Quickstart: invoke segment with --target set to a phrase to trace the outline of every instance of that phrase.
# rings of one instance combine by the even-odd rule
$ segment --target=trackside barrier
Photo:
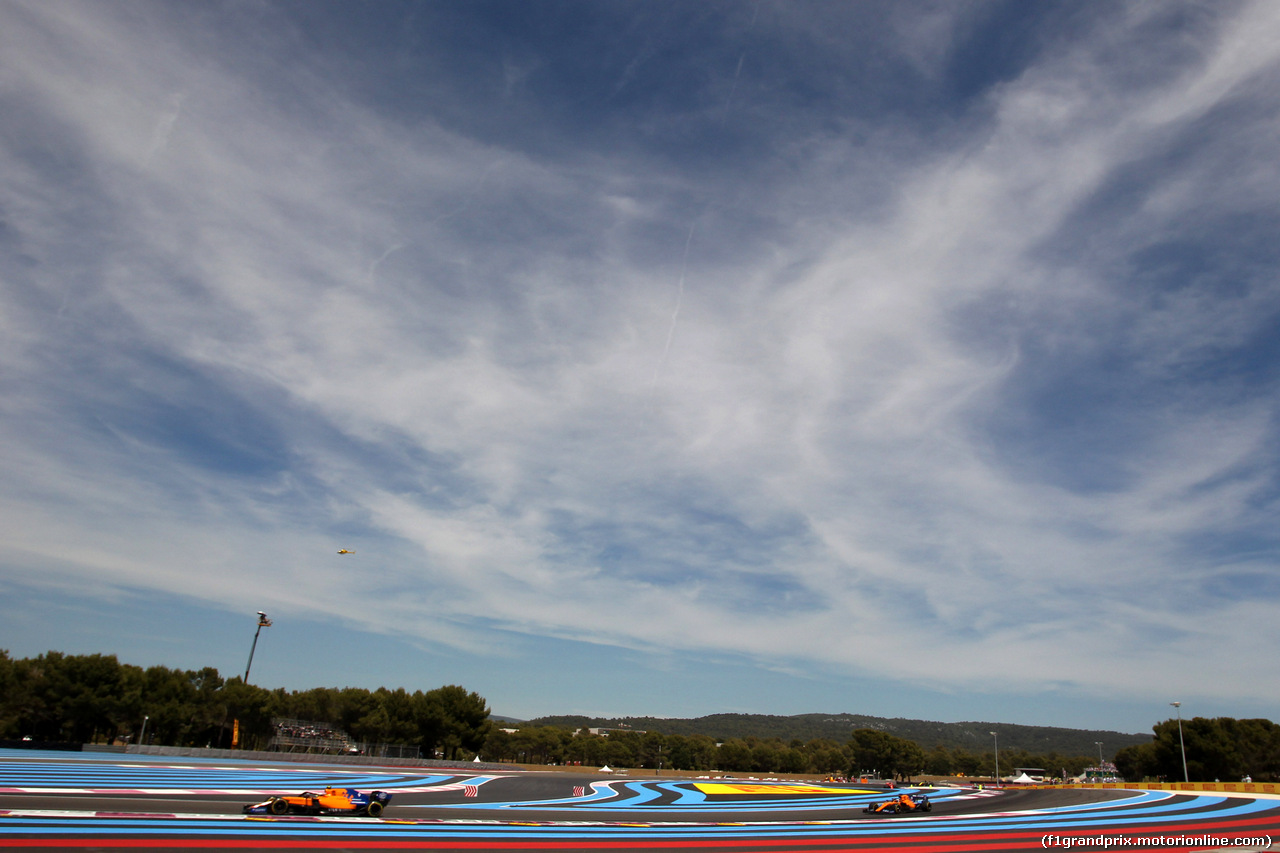
[[[1280,794],[1280,783],[1186,782],[1143,782],[1139,783],[1084,783],[1035,785],[1034,788],[1067,789],[1091,788],[1102,789],[1125,789],[1210,792],[1229,793],[1253,793]]]
[[[126,749],[127,754],[138,754],[194,758],[235,759],[274,762],[332,764],[363,766],[395,766],[463,771],[479,771],[514,770],[513,766],[491,762],[466,762],[431,759],[416,759],[361,755],[333,755],[318,753],[290,753],[286,752],[147,745],[130,744]]]

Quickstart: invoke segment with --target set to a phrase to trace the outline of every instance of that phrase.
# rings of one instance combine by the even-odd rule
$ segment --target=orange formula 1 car
[[[332,814],[346,814],[360,816],[378,817],[392,798],[391,794],[380,791],[364,794],[352,788],[335,788],[329,787],[321,794],[306,791],[297,796],[273,796],[262,802],[244,806],[244,814],[269,814],[273,815],[300,814],[309,815]]]
[[[932,804],[926,795],[920,794],[910,794],[905,792],[897,797],[877,803],[870,804],[864,809],[864,813],[878,814],[908,812],[917,811],[928,812],[932,810]]]

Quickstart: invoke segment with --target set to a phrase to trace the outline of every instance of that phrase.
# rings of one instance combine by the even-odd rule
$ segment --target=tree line
[[[523,724],[512,732],[495,726],[484,698],[455,684],[430,690],[319,688],[303,691],[267,690],[234,677],[225,679],[211,666],[195,671],[121,664],[114,655],[67,655],[53,651],[30,659],[14,659],[0,649],[0,739],[85,743],[139,742],[145,732],[146,743],[194,747],[229,747],[238,720],[240,747],[263,750],[275,734],[274,719],[285,718],[324,722],[363,742],[418,746],[423,756],[467,760],[480,755],[485,761],[753,773],[783,773],[911,779],[922,775],[984,777],[995,775],[996,752],[936,744],[926,749],[919,742],[875,728],[857,728],[844,737],[789,738],[740,733],[730,737],[631,730],[592,734],[587,726]],[[1280,781],[1280,727],[1266,719],[1196,718],[1181,721],[1167,720],[1153,727],[1154,740],[1116,751],[1115,762],[1120,775],[1131,781],[1183,779],[1183,747],[1190,781]],[[1002,776],[1017,767],[1042,768],[1051,776],[1075,776],[1097,763],[1094,756],[1006,747],[997,756]]]
[[[341,729],[357,741],[418,746],[425,757],[468,758],[482,747],[493,725],[484,698],[455,684],[426,691],[350,688],[319,688],[303,691],[271,690],[245,683],[239,676],[225,679],[211,666],[197,671],[155,666],[146,668],[120,663],[114,655],[68,655],[52,651],[34,658],[11,659],[7,651],[0,650],[0,739],[83,743],[144,742],[157,745],[229,748],[238,725],[239,747],[263,750],[275,734],[274,719],[285,718],[322,721]]]
[[[41,742],[110,743],[119,741],[174,746],[228,748],[237,727],[240,748],[265,749],[276,732],[273,721],[281,718],[322,722],[361,742],[418,746],[423,756],[468,760],[478,755],[486,761],[754,773],[798,773],[908,778],[919,774],[991,776],[995,771],[993,753],[937,746],[927,751],[911,740],[873,729],[858,729],[845,738],[786,738],[749,735],[718,739],[711,736],[619,731],[594,736],[585,728],[525,724],[512,733],[494,726],[485,699],[456,685],[409,693],[406,689],[318,688],[302,691],[271,690],[220,675],[214,667],[189,670],[121,664],[114,655],[69,655],[54,651],[29,659],[14,659],[0,649],[0,739],[28,738]],[[1003,750],[1001,767],[1036,766],[1077,773],[1090,762],[1088,757]]]
[[[1155,780],[1184,781],[1184,747],[1185,749],[1185,778],[1191,781],[1239,781],[1247,777],[1255,782],[1280,782],[1280,726],[1266,719],[1196,718],[1182,720],[1170,719],[1153,726],[1155,737],[1152,742],[1118,750],[1115,760],[1118,771],[1129,781]]]
[[[1098,764],[1099,756],[1010,748],[976,750],[938,744],[926,749],[916,741],[873,728],[856,728],[847,739],[738,736],[721,739],[705,734],[672,734],[649,730],[610,729],[607,734],[592,734],[589,727],[523,724],[516,730],[494,729],[483,747],[486,760],[541,764],[579,763],[586,766],[756,773],[815,774],[852,777],[872,775],[882,778],[910,779],[922,776],[992,778],[998,772],[1006,778],[1017,768],[1038,768],[1050,777],[1071,778]],[[1183,780],[1182,748],[1185,744],[1187,778],[1191,781],[1280,781],[1280,726],[1266,719],[1196,718],[1181,721],[1181,740],[1176,719],[1155,724],[1153,741],[1119,748],[1114,761],[1118,774],[1130,782]]]

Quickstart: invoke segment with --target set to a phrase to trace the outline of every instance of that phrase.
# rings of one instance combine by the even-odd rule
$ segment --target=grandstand
[[[345,732],[335,729],[330,724],[294,719],[276,718],[272,720],[275,732],[268,746],[269,750],[291,753],[344,754],[359,752],[359,749]]]
[[[415,758],[419,756],[419,747],[411,744],[371,744],[355,741],[345,732],[327,723],[284,718],[273,718],[274,734],[267,746],[267,750],[288,753],[343,755],[362,755],[382,757]]]

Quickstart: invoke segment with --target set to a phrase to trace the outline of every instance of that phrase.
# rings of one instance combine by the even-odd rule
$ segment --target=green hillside
[[[1104,755],[1111,756],[1120,748],[1152,742],[1153,735],[982,722],[945,723],[896,718],[892,719],[853,714],[814,714],[788,716],[733,714],[717,714],[692,719],[636,717],[606,719],[577,716],[553,716],[527,721],[528,725],[552,726],[569,729],[588,728],[630,728],[667,734],[707,735],[721,742],[734,738],[756,737],[806,741],[821,738],[844,743],[855,729],[874,729],[917,742],[924,750],[939,746],[977,752],[994,747],[991,731],[998,732],[1000,749],[1023,750],[1037,754],[1055,752],[1066,755],[1089,755],[1098,753],[1097,743],[1102,742]]]

